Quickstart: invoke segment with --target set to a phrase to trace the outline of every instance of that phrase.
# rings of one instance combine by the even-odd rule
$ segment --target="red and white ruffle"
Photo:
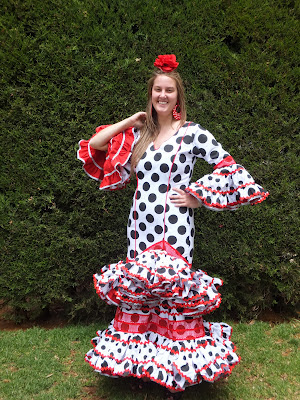
[[[128,128],[111,139],[109,143],[107,152],[95,149],[90,146],[90,140],[80,140],[79,145],[79,149],[77,152],[77,158],[83,162],[83,168],[87,175],[93,179],[100,181],[100,189],[105,190],[114,190],[123,188],[130,181],[130,165],[129,161],[132,153],[133,148],[138,139],[138,131],[133,128]],[[109,125],[103,125],[96,128],[96,134],[97,134]]]

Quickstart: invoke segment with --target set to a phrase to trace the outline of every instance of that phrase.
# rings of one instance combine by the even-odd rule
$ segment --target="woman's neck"
[[[164,132],[170,131],[171,130],[175,130],[178,126],[178,121],[174,120],[173,117],[168,115],[169,116],[163,117],[165,116],[159,116],[158,118],[158,122],[160,129],[159,133]]]

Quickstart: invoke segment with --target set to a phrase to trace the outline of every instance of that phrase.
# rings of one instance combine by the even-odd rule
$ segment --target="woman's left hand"
[[[169,196],[171,202],[177,207],[181,207],[196,208],[201,206],[201,203],[193,196],[183,190],[182,190],[178,188],[172,188],[173,191],[178,193],[179,194],[174,194]]]

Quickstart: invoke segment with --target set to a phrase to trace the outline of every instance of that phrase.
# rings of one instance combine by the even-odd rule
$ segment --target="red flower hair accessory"
[[[177,62],[176,61],[176,56],[173,54],[169,54],[171,55],[159,55],[156,59],[154,63],[154,66],[160,69],[164,72],[170,72],[174,70],[178,67],[179,63]]]

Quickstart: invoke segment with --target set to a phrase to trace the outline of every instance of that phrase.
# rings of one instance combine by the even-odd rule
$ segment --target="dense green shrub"
[[[103,264],[121,259],[126,255],[126,222],[134,187],[134,182],[124,191],[109,193],[98,192],[96,183],[86,177],[76,157],[77,143],[80,138],[88,138],[101,123],[113,123],[145,107],[146,97],[145,85],[157,54],[175,53],[180,63],[179,69],[185,82],[188,106],[188,117],[209,129],[238,162],[244,165],[270,193],[269,199],[259,206],[243,208],[236,212],[213,213],[203,209],[197,211],[196,224],[198,232],[194,265],[222,278],[224,282],[221,313],[237,317],[251,317],[266,308],[293,309],[299,298],[299,271],[297,267],[297,204],[296,180],[299,167],[296,142],[299,113],[299,11],[295,1],[273,0],[154,0],[142,2],[138,0],[3,0],[1,20],[1,126],[2,140],[1,207],[1,256],[0,297],[14,307],[19,317],[35,318],[44,311],[59,310],[78,318],[107,313],[107,308],[94,295],[91,277]],[[211,170],[209,166],[199,163],[195,171],[197,177]]]

